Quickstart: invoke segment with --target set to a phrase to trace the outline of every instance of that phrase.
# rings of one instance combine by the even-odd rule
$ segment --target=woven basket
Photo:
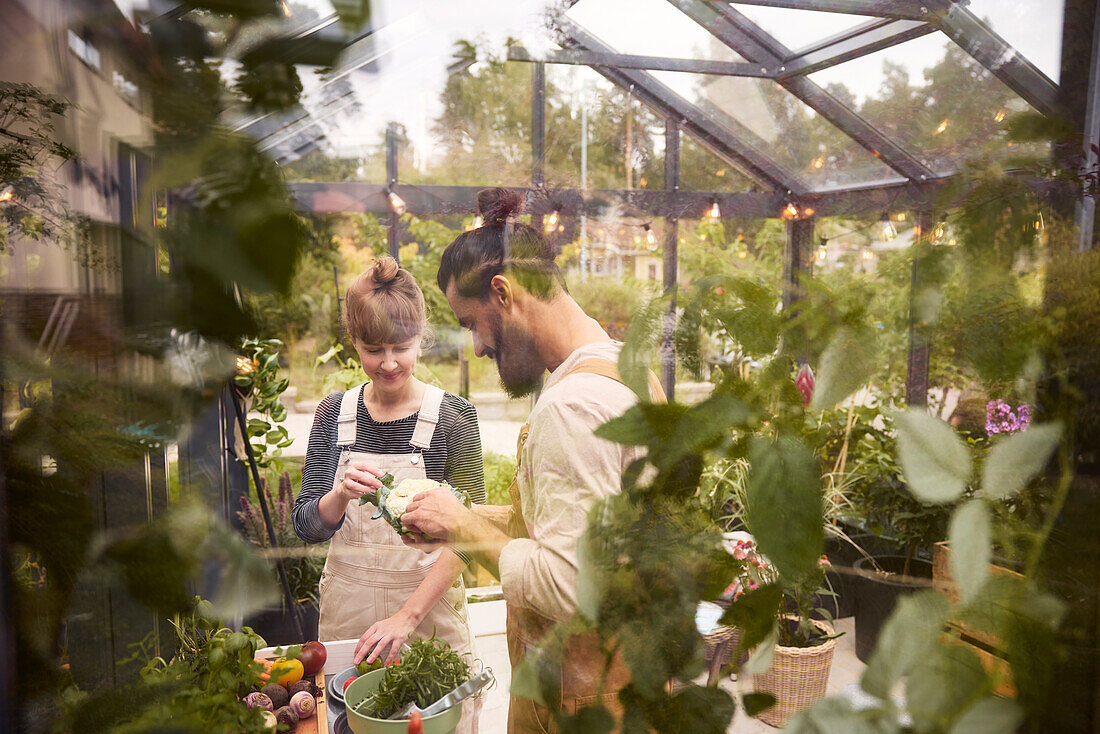
[[[740,630],[735,627],[720,626],[708,634],[703,635],[705,646],[705,657],[708,662],[712,660],[719,647],[726,642],[730,643],[720,653],[719,664],[724,667],[730,663],[738,647],[740,635]]]
[[[813,647],[805,648],[776,646],[772,667],[763,675],[753,675],[753,691],[771,693],[776,699],[776,704],[759,715],[760,719],[771,726],[782,727],[789,717],[824,696],[837,640],[833,638]],[[814,624],[829,635],[834,632],[826,622],[814,620]]]

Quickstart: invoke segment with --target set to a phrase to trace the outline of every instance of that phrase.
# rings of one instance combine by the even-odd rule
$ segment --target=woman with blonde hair
[[[477,504],[485,501],[482,452],[475,409],[468,401],[419,380],[413,373],[427,329],[424,296],[413,276],[390,257],[379,258],[351,284],[346,295],[347,330],[369,381],[344,393],[329,394],[318,407],[308,445],[301,490],[293,510],[294,529],[306,543],[332,541],[320,583],[320,640],[359,638],[354,660],[396,660],[407,638],[439,636],[461,654],[473,654],[461,573],[464,565],[451,550],[444,549],[428,554],[405,546],[396,531],[384,520],[372,520],[375,504],[359,504],[359,497],[382,486],[378,478],[389,472],[397,483],[407,478],[442,480],[467,493]],[[459,734],[475,732],[478,705],[471,701],[464,708]]]

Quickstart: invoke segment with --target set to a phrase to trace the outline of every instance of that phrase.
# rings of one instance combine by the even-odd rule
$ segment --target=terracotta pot
[[[837,640],[833,637],[818,645],[805,648],[777,645],[771,667],[766,673],[752,676],[754,692],[769,693],[776,698],[776,704],[757,717],[771,726],[782,727],[790,716],[824,697]],[[833,628],[823,621],[812,620],[815,625],[826,634],[833,634]]]

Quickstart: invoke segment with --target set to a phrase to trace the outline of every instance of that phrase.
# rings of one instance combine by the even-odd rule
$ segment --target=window
[[[70,29],[68,32],[68,41],[70,49],[86,64],[94,70],[99,71],[101,66],[100,54],[98,50],[91,42],[87,32],[80,36],[74,31]]]
[[[648,266],[648,279],[653,281],[657,280],[657,267],[656,263],[650,263]]]

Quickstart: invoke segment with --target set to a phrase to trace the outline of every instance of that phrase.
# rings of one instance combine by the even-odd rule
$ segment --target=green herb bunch
[[[379,686],[357,709],[360,713],[374,718],[385,719],[411,702],[415,702],[418,707],[424,708],[438,700],[470,678],[470,668],[460,655],[453,650],[446,641],[437,638],[433,635],[432,639],[411,641],[399,664],[388,667]]]

